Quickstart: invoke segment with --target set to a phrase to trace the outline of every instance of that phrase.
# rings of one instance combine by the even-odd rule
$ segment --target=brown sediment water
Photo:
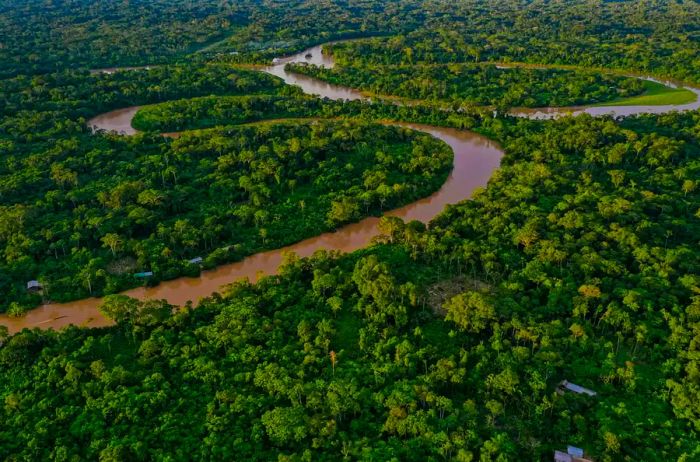
[[[272,66],[264,67],[262,71],[281,78],[288,84],[300,86],[305,93],[335,100],[369,100],[358,90],[331,84],[308,76],[286,71],[285,65],[291,63],[304,63],[331,68],[335,65],[332,57],[322,53],[323,45],[318,45],[295,55],[275,60]]]
[[[98,115],[88,121],[88,125],[95,130],[103,130],[124,135],[133,135],[137,133],[137,130],[132,127],[131,123],[135,115],[142,106],[134,106],[132,107],[122,108]]]
[[[594,116],[611,115],[617,117],[621,117],[645,113],[660,114],[675,111],[684,111],[700,109],[700,89],[672,79],[658,79],[647,75],[616,72],[623,75],[662,84],[672,88],[684,88],[696,94],[696,100],[692,102],[683,104],[655,105],[618,105],[529,108],[514,108],[508,112],[512,116],[536,119],[551,119],[571,115],[588,114]],[[273,65],[263,69],[263,71],[282,78],[286,83],[300,86],[306,93],[334,99],[359,100],[371,100],[368,96],[359,90],[330,84],[308,76],[287,72],[284,68],[287,63],[306,63],[330,68],[335,65],[332,56],[322,54],[322,44],[295,55],[277,60]],[[396,99],[396,104],[415,104],[418,102],[405,99]],[[517,64],[505,64],[499,63],[496,67],[505,68],[521,66]],[[541,68],[556,68],[559,66],[535,65],[529,65],[526,67]],[[311,54],[311,58],[307,58],[307,54]],[[565,69],[570,66],[560,66]]]
[[[323,234],[280,249],[259,253],[248,257],[239,262],[220,266],[213,270],[204,272],[197,278],[181,278],[164,282],[153,288],[140,287],[123,293],[141,299],[165,299],[176,305],[183,305],[188,301],[196,301],[220,290],[224,286],[243,277],[255,282],[261,275],[275,274],[288,251],[306,257],[321,249],[349,252],[365,247],[378,233],[378,218],[370,217],[332,232]],[[386,214],[403,218],[405,221],[416,220],[427,222],[443,210],[447,204],[453,204],[470,197],[476,188],[485,186],[492,173],[499,165],[503,153],[496,143],[484,137],[468,131],[414,124],[396,124],[427,133],[447,143],[454,151],[454,168],[440,190],[428,197]],[[72,324],[82,326],[96,327],[109,325],[110,321],[99,313],[100,298],[91,298],[60,304],[46,304],[30,311],[21,318],[0,317],[0,322],[8,327],[11,333],[26,327],[58,328]],[[320,45],[292,57],[281,59],[263,71],[282,78],[289,84],[299,85],[306,93],[339,100],[365,99],[360,92],[328,84],[309,77],[286,72],[283,67],[290,62],[309,62],[315,64],[332,66],[332,59],[322,54]],[[129,107],[102,114],[87,122],[91,128],[129,135],[137,133],[130,123],[140,107]]]
[[[247,278],[254,282],[261,275],[270,275],[276,272],[286,253],[293,252],[304,258],[321,249],[349,252],[365,247],[379,232],[377,227],[379,219],[371,216],[359,222],[345,226],[333,232],[323,234],[280,249],[259,253],[248,257],[239,262],[220,266],[213,270],[204,272],[197,278],[181,278],[164,282],[153,288],[140,287],[123,293],[139,299],[165,299],[176,305],[184,305],[188,300],[196,301],[217,291],[223,286],[242,278]],[[447,143],[454,150],[454,168],[440,190],[428,197],[387,213],[387,215],[402,217],[405,221],[416,220],[427,222],[443,210],[447,204],[452,204],[470,197],[474,189],[485,186],[495,169],[499,167],[502,151],[498,144],[482,136],[467,131],[414,124],[395,124],[427,133]],[[26,327],[59,328],[70,324],[94,327],[109,325],[109,321],[97,311],[101,298],[91,298],[60,304],[47,304],[31,310],[21,318],[0,317],[0,324],[6,325],[12,334]]]
[[[320,249],[350,252],[365,247],[378,232],[378,218],[371,217],[332,232],[323,234],[280,249],[258,253],[233,264],[222,265],[195,278],[184,277],[162,283],[152,288],[140,287],[123,293],[139,299],[165,299],[176,305],[183,305],[190,300],[195,302],[220,290],[225,285],[245,277],[254,282],[259,276],[275,274],[286,253],[293,252],[305,258]],[[497,143],[469,131],[415,124],[401,123],[395,124],[427,133],[447,143],[454,150],[454,169],[440,190],[428,197],[386,214],[402,218],[406,221],[417,220],[428,222],[447,206],[469,198],[476,188],[485,186],[494,171],[498,168],[503,153]],[[5,315],[0,316],[0,325],[6,325],[12,333],[27,327],[58,328],[72,324],[82,326],[97,327],[112,324],[97,311],[102,299],[91,298],[62,304],[47,304],[30,311],[24,317],[12,318]],[[329,84],[310,77],[287,72],[283,67],[289,62],[300,62],[333,67],[332,57],[323,54],[321,45],[298,54],[277,60],[263,71],[281,78],[287,83],[300,86],[305,93],[338,100],[368,100],[360,91]],[[533,118],[550,118],[575,113],[629,115],[650,112],[657,113],[700,108],[700,100],[686,105],[648,106],[609,106],[603,107],[524,109],[514,115]],[[128,135],[136,133],[130,122],[140,107],[129,107],[103,114],[88,121],[89,127]],[[700,96],[700,89],[690,89]]]

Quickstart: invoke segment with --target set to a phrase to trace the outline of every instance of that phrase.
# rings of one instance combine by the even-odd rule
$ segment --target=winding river
[[[264,275],[275,274],[286,253],[293,252],[304,258],[321,249],[349,252],[365,247],[378,233],[378,218],[370,217],[332,232],[323,234],[280,249],[259,253],[248,257],[239,262],[220,266],[213,270],[203,272],[199,278],[184,277],[164,282],[153,288],[140,287],[123,293],[139,299],[165,299],[176,305],[183,305],[190,300],[196,301],[217,291],[223,286],[241,278],[247,278],[253,281]],[[454,150],[454,168],[444,185],[433,195],[387,213],[404,219],[428,222],[447,206],[469,198],[475,189],[486,185],[493,172],[498,168],[503,152],[495,142],[469,131],[407,123],[395,124],[427,133],[447,143]],[[0,324],[7,326],[12,334],[26,327],[57,328],[72,324],[90,327],[106,326],[112,323],[98,312],[101,298],[91,298],[62,304],[55,303],[43,305],[18,318],[0,315]],[[287,83],[300,86],[306,93],[338,100],[369,99],[359,91],[326,83],[310,77],[287,72],[284,67],[289,62],[305,62],[326,66],[333,66],[332,58],[322,53],[322,46],[318,45],[293,56],[275,60],[274,64],[261,70],[283,79]],[[553,117],[574,113],[626,115],[650,112],[656,113],[700,108],[700,97],[696,102],[684,105],[654,106],[620,106],[515,110],[514,115],[536,118]],[[127,135],[137,133],[131,126],[131,121],[140,107],[128,107],[100,115],[87,122],[90,126]],[[688,88],[699,95],[700,89]],[[118,69],[110,69],[103,72],[113,72]]]

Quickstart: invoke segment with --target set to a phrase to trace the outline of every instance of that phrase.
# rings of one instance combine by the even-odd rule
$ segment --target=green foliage
[[[700,47],[699,35],[700,7],[697,2],[679,2],[646,0],[590,2],[583,0],[568,2],[536,2],[467,0],[456,2],[444,0],[431,3],[431,18],[424,26],[390,38],[335,45],[331,48],[342,64],[361,62],[378,65],[439,64],[486,62],[520,62],[538,64],[574,65],[590,69],[613,69],[646,73],[700,83],[700,71],[696,63]]]
[[[41,278],[52,300],[66,300],[118,291],[139,283],[133,276],[134,271],[154,271],[156,281],[191,273],[187,260],[200,255],[208,268],[266,249],[280,247],[430,194],[445,181],[453,157],[447,146],[431,137],[402,129],[362,123],[317,121],[280,123],[191,132],[174,141],[153,137],[102,138],[103,153],[85,156],[68,151],[53,162],[50,176],[22,190],[16,182],[2,197],[7,206],[0,207],[0,229],[4,230],[0,244],[5,259],[0,266],[7,278],[1,283],[8,295],[1,306],[26,299],[23,288],[27,280]],[[134,261],[130,271],[123,268],[128,261]]]
[[[445,303],[445,308],[447,312],[446,319],[455,323],[464,331],[478,333],[484,330],[495,317],[495,310],[491,302],[483,295],[477,292],[468,292],[457,295]]]
[[[291,0],[237,0],[233,2],[220,2],[212,0],[199,0],[183,4],[157,0],[122,3],[105,0],[58,2],[47,0],[1,0],[0,5],[0,29],[3,33],[0,51],[0,78],[23,74],[34,74],[74,68],[105,68],[115,66],[137,66],[170,63],[188,59],[200,60],[215,55],[234,61],[265,62],[273,57],[333,39],[360,37],[392,30],[402,30],[419,21],[423,14],[417,10],[417,1],[383,3],[376,0],[354,1],[350,7],[345,1]]]
[[[502,140],[508,155],[487,189],[473,200],[450,208],[426,230],[384,220],[382,228],[394,242],[339,258],[322,252],[308,260],[290,259],[280,276],[264,279],[256,285],[237,283],[224,295],[177,313],[158,303],[152,307],[120,297],[109,299],[103,309],[122,322],[112,329],[88,331],[72,328],[62,333],[27,331],[11,337],[0,350],[0,379],[5,385],[0,428],[1,457],[48,458],[55,452],[84,458],[144,452],[143,458],[203,459],[210,458],[268,459],[279,457],[325,459],[374,457],[419,460],[444,457],[466,460],[544,459],[566,444],[580,445],[596,460],[613,460],[634,455],[645,460],[691,460],[697,455],[694,335],[699,274],[696,240],[700,226],[698,190],[682,185],[698,175],[698,114],[639,117],[619,122],[582,117],[557,121],[508,123]],[[467,291],[445,302],[446,321],[425,307],[426,291],[434,281],[461,273],[488,283],[488,292]],[[556,394],[556,386],[565,378],[598,391],[597,397]],[[328,356],[331,350],[337,354],[334,369]]]
[[[0,103],[0,113],[5,119],[0,127],[7,135],[18,139],[34,123],[33,137],[26,141],[33,141],[43,133],[46,118],[53,118],[52,123],[65,130],[71,127],[70,123],[79,117],[91,117],[108,110],[172,99],[208,95],[249,95],[259,93],[272,94],[282,90],[284,84],[277,78],[251,70],[233,68],[224,64],[197,65],[190,63],[178,65],[153,67],[149,69],[119,71],[112,73],[90,73],[86,71],[66,71],[32,77],[22,76],[0,81],[0,90],[5,96]]]
[[[141,131],[175,132],[186,130],[212,127],[218,125],[233,125],[271,119],[299,118],[323,115],[322,111],[326,104],[316,98],[305,97],[263,96],[229,96],[225,97],[211,96],[189,99],[176,100],[144,107],[139,110],[132,121],[133,127]]]
[[[567,106],[595,103],[640,94],[644,88],[642,82],[636,79],[585,71],[571,71],[550,69],[500,68],[491,64],[407,65],[390,66],[364,65],[360,62],[334,67],[329,69],[305,64],[290,64],[286,66],[291,71],[312,76],[331,83],[365,90],[373,94],[397,96],[412,99],[445,101],[462,105],[489,105],[501,107],[521,106],[526,107]]]
[[[643,94],[633,97],[628,97],[600,104],[601,106],[610,105],[672,105],[689,103],[695,101],[698,97],[691,91],[684,88],[671,88],[665,85],[659,83],[648,81],[644,81],[645,90]]]
[[[17,73],[36,73],[77,66],[90,67],[107,67],[115,65],[142,65],[180,56],[221,36],[234,28],[242,26],[245,8],[236,3],[225,6],[215,1],[205,0],[178,5],[162,0],[136,2],[130,5],[102,0],[96,2],[81,0],[70,2],[53,2],[42,0],[3,0],[0,4],[0,27],[3,31],[3,45],[0,49],[0,77]]]
[[[450,207],[428,226],[385,217],[376,246],[345,256],[320,252],[308,259],[290,258],[278,275],[253,284],[238,282],[194,308],[110,296],[100,310],[118,323],[105,329],[25,330],[12,336],[0,329],[0,459],[15,460],[551,460],[552,451],[573,443],[595,460],[691,461],[699,459],[700,225],[700,116],[697,112],[615,119],[583,116],[548,122],[494,118],[474,109],[454,113],[443,107],[321,102],[302,97],[262,74],[201,63],[106,75],[68,70],[43,75],[14,77],[0,82],[0,292],[11,311],[21,312],[42,298],[24,291],[24,281],[38,277],[50,299],[111,292],[135,282],[114,272],[157,268],[157,276],[173,277],[194,269],[183,262],[195,249],[209,265],[280,244],[427,194],[443,182],[451,159],[445,144],[415,132],[368,123],[380,119],[413,121],[478,130],[498,140],[506,151],[501,167],[474,199]],[[211,49],[222,50],[248,42],[252,51],[234,59],[263,59],[277,47],[292,49],[321,37],[401,27],[401,21],[422,27],[404,36],[338,47],[336,52],[372,65],[513,60],[642,70],[697,81],[698,6],[692,2],[522,2],[434,1],[418,9],[416,2],[265,1],[234,36]],[[115,46],[109,60],[148,50],[143,57],[173,59],[181,50],[164,36],[183,44],[215,37],[221,5],[197,1],[182,7],[182,19],[210,12],[214,19],[173,22],[174,5],[153,4],[78,6],[26,1],[0,3],[5,75],[100,60],[101,46],[65,45],[71,37],[125,37],[118,27],[144,16],[132,32],[142,43]],[[142,123],[150,130],[201,128],[280,117],[338,117],[351,120],[276,122],[194,131],[174,141],[149,133],[129,138],[89,132],[84,120],[106,109],[186,98],[142,110]],[[475,284],[434,307],[428,305],[435,283],[459,278]],[[564,378],[597,391],[596,397],[555,391]],[[68,34],[49,42],[63,26]],[[16,26],[24,13],[27,29]]]
[[[458,114],[437,111],[428,103],[412,106],[402,106],[355,101],[349,102],[337,102],[299,95],[289,87],[284,87],[279,91],[281,95],[229,96],[216,96],[182,99],[141,107],[133,119],[133,126],[141,130],[171,133],[186,130],[264,121],[272,119],[301,118],[347,119],[367,121],[408,121],[429,124],[465,128],[488,129],[480,123],[491,118],[489,109],[475,108],[466,109]]]

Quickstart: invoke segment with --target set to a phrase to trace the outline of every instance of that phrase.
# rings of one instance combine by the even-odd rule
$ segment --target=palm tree
[[[120,237],[116,234],[112,233],[108,233],[100,240],[103,242],[104,246],[109,247],[114,257],[116,256],[116,249],[120,246],[122,242]]]

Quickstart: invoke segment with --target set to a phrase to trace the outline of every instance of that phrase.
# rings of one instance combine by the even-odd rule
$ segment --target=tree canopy
[[[553,451],[576,445],[593,461],[700,461],[700,238],[700,113],[696,111],[620,118],[581,116],[547,120],[518,119],[491,108],[457,104],[460,100],[499,105],[590,101],[637,93],[637,82],[597,72],[641,72],[700,83],[700,6],[694,1],[342,0],[144,2],[0,0],[0,310],[18,314],[44,300],[68,300],[106,293],[99,311],[114,322],[106,328],[25,329],[13,334],[0,325],[0,460],[19,460],[352,460],[465,461],[551,460]],[[163,300],[137,300],[118,293],[152,272],[151,284],[302,239],[428,195],[445,183],[454,157],[447,145],[424,133],[389,125],[398,121],[473,130],[498,142],[504,152],[500,168],[472,198],[449,206],[429,224],[382,216],[372,245],[349,254],[321,250],[309,258],[288,255],[278,274],[253,282],[235,281],[196,305],[174,306]],[[310,97],[249,65],[342,36],[364,39],[329,45],[340,66],[333,71],[304,67],[305,72],[387,94],[418,99],[407,106],[384,100],[341,102]],[[106,111],[142,105],[133,122],[143,132],[129,137],[90,129],[87,120]],[[494,68],[494,62],[576,66],[575,71]],[[88,69],[115,65],[156,67],[105,72]],[[42,291],[27,290],[27,281],[37,281]]]

